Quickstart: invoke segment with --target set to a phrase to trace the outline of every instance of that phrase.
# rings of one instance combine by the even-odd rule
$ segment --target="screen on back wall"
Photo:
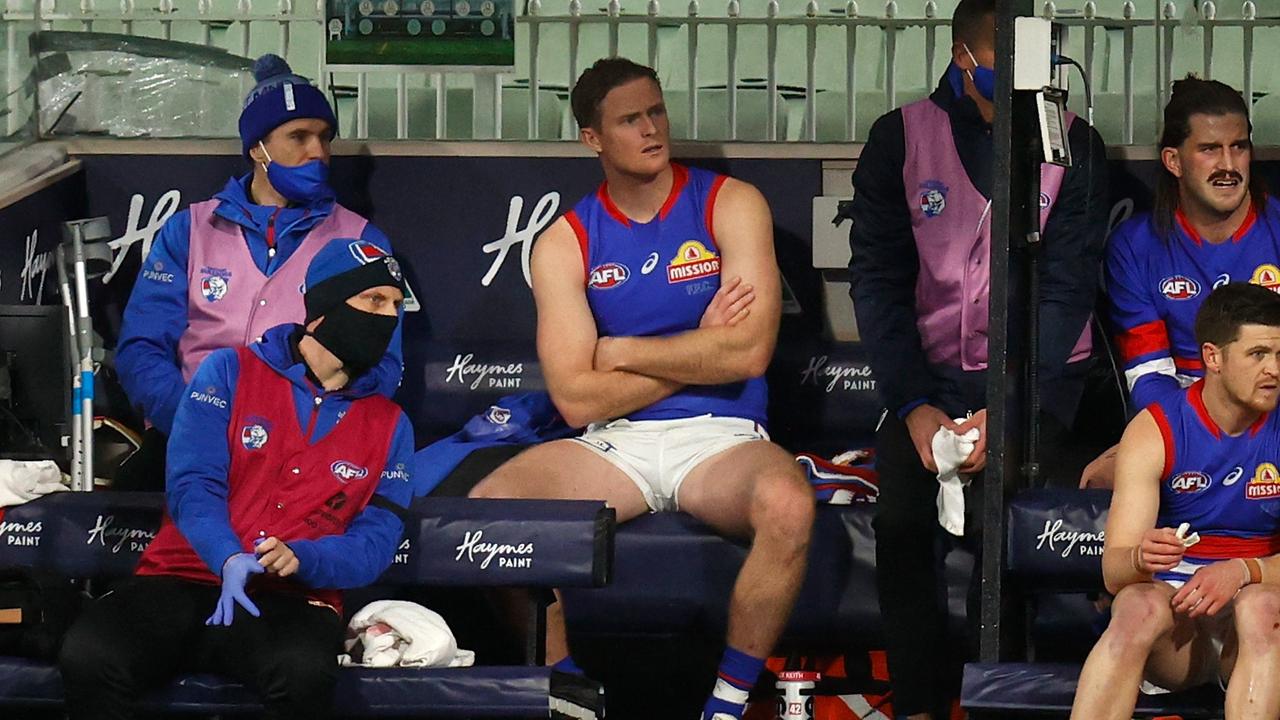
[[[328,0],[326,15],[326,62],[331,65],[435,65],[514,66],[514,39],[515,21],[512,0]]]

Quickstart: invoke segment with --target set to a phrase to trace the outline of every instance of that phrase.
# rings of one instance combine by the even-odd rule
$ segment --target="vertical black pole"
[[[987,383],[988,431],[988,461],[982,489],[983,538],[980,653],[983,661],[1000,661],[1008,649],[1003,640],[1017,630],[1004,622],[1006,616],[1003,580],[1006,497],[1020,481],[1022,458],[1021,436],[1023,426],[1020,405],[1025,343],[1010,340],[1025,336],[1025,293],[1016,256],[1029,231],[1027,185],[1029,169],[1027,127],[1035,128],[1034,95],[1021,93],[1015,98],[1013,91],[1014,17],[1034,14],[1033,0],[998,0],[996,6],[996,88],[993,133],[994,147],[989,344],[989,367]]]

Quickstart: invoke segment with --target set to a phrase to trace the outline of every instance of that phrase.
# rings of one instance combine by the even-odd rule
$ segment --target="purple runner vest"
[[[903,177],[919,259],[919,270],[916,288],[917,325],[929,363],[959,367],[968,371],[985,370],[988,363],[988,339],[990,275],[991,204],[972,184],[955,148],[949,115],[932,101],[927,99],[902,107],[905,137],[905,160]],[[1060,165],[1041,165],[1040,221],[1042,230],[1059,193],[1065,171]],[[1069,357],[1072,362],[1087,358],[1091,349],[1091,334],[1087,325]],[[1068,113],[1068,127],[1075,117]]]
[[[268,329],[280,324],[301,322],[305,316],[302,292],[306,270],[315,254],[334,238],[359,238],[368,220],[334,203],[329,215],[313,228],[296,250],[269,276],[263,274],[254,262],[241,229],[237,224],[213,213],[220,201],[215,199],[192,205],[188,269],[188,327],[180,339],[178,349],[184,380],[189,382],[200,362],[210,353],[218,348],[244,346],[256,341]]]

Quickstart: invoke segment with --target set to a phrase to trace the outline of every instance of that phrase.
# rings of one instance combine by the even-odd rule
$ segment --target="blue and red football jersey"
[[[1134,407],[1140,408],[1170,395],[1204,375],[1199,349],[1194,337],[1194,321],[1197,309],[1214,287],[1233,281],[1252,282],[1280,292],[1280,204],[1270,196],[1261,215],[1252,210],[1230,240],[1217,244],[1202,240],[1179,211],[1172,237],[1166,240],[1156,234],[1149,214],[1138,215],[1119,226],[1112,234],[1107,253],[1106,269],[1111,318],[1117,332],[1117,341]]]
[[[674,175],[671,193],[656,217],[646,223],[635,222],[620,211],[609,198],[606,186],[583,198],[566,216],[577,235],[584,258],[586,293],[600,336],[666,336],[694,329],[720,286],[720,258],[711,223],[715,197],[727,177],[701,169],[672,164]],[[632,420],[676,419],[704,415],[745,418],[765,425],[767,390],[763,376],[741,382],[706,386],[688,386],[671,396],[627,416]]]
[[[1192,531],[1198,533],[1202,541],[1185,551],[1184,566],[1170,573],[1157,574],[1160,579],[1184,579],[1197,566],[1223,559],[1242,557],[1260,557],[1280,552],[1280,417],[1275,412],[1262,415],[1246,432],[1233,437],[1220,430],[1207,411],[1202,398],[1203,380],[1148,406],[1164,440],[1165,462],[1161,483],[1157,527],[1176,527],[1188,522]]]

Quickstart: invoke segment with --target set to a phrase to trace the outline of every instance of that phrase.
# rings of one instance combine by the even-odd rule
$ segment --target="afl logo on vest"
[[[944,211],[946,206],[946,195],[949,189],[945,184],[937,180],[929,180],[920,184],[920,208],[926,217],[931,218],[936,217]]]
[[[1212,482],[1211,478],[1204,473],[1196,471],[1187,471],[1179,474],[1173,477],[1170,482],[1170,488],[1177,493],[1188,494],[1196,494],[1209,488]]]
[[[694,240],[688,240],[681,244],[676,255],[667,266],[668,284],[674,284],[719,274],[720,270],[720,259],[715,253],[710,251],[701,242]]]
[[[606,263],[591,270],[588,286],[593,289],[602,290],[610,289],[622,285],[628,280],[630,273],[626,266],[618,263]]]
[[[353,480],[362,479],[368,475],[367,469],[344,460],[334,461],[330,468],[333,475],[340,483],[346,484]]]
[[[262,424],[253,424],[244,426],[241,433],[241,441],[244,447],[248,450],[258,450],[265,446],[268,440],[268,431]]]
[[[201,281],[201,291],[206,300],[210,302],[215,302],[221,299],[225,296],[228,289],[228,285],[227,278],[217,275],[205,275]]]
[[[1252,478],[1246,486],[1245,494],[1247,499],[1256,500],[1274,499],[1280,497],[1280,473],[1274,463],[1263,463],[1258,465]]]
[[[1167,298],[1171,300],[1188,300],[1200,295],[1200,284],[1193,279],[1182,275],[1176,275],[1162,279],[1160,285],[1160,292]]]

